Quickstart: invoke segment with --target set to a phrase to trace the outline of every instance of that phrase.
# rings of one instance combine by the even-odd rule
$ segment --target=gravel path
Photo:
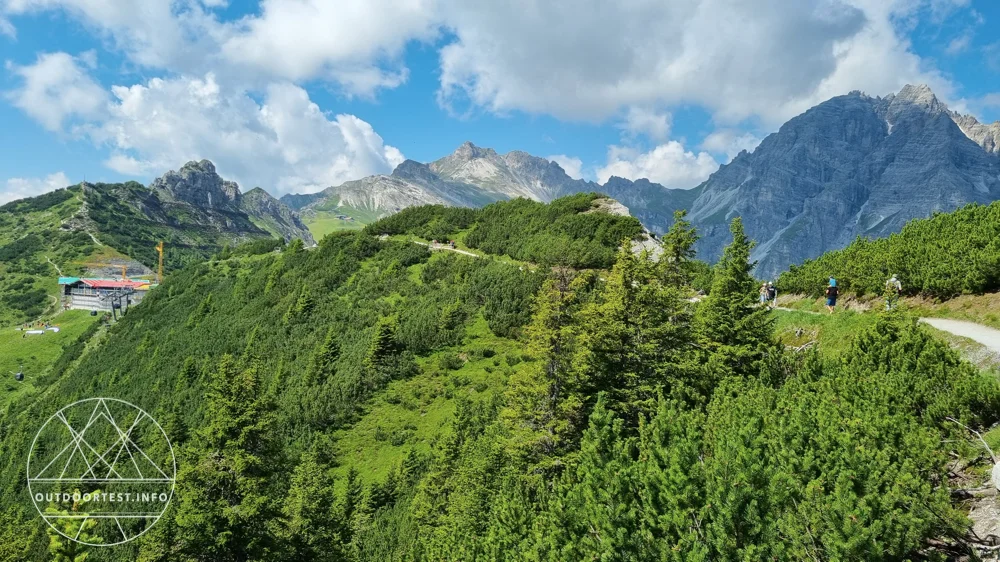
[[[940,330],[948,332],[952,334],[973,340],[994,352],[1000,354],[1000,330],[971,322],[958,320],[939,318],[921,318],[920,321]]]
[[[987,348],[991,351],[1000,355],[1000,330],[972,322],[941,318],[920,318],[919,321],[939,330],[970,339]],[[779,310],[819,315],[820,313],[809,311],[795,310],[783,307],[776,307]]]

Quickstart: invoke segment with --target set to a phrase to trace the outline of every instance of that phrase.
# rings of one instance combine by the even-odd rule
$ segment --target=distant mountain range
[[[927,86],[907,86],[895,95],[872,97],[856,92],[831,99],[790,120],[751,153],[744,151],[698,186],[689,190],[670,189],[644,179],[633,181],[613,176],[604,185],[570,178],[558,164],[517,150],[504,154],[466,142],[452,154],[426,165],[408,159],[389,175],[370,176],[308,195],[286,195],[280,200],[301,213],[307,224],[312,217],[329,212],[376,217],[390,214],[408,206],[427,204],[477,206],[518,196],[545,202],[570,193],[598,191],[622,203],[653,232],[663,232],[669,228],[674,210],[686,208],[701,237],[697,246],[700,258],[715,261],[729,238],[727,223],[735,216],[742,216],[748,235],[759,242],[752,257],[759,261],[756,275],[770,278],[791,265],[844,246],[857,236],[880,237],[899,230],[908,220],[975,202],[986,203],[1000,198],[1000,122],[989,125],[947,109]]]
[[[143,187],[139,183],[83,185],[81,211],[65,225],[110,236],[120,230],[122,244],[128,237],[120,218],[169,235],[176,247],[216,246],[270,235],[314,244],[314,233],[358,226],[410,206],[429,204],[476,207],[517,197],[546,202],[573,193],[601,192],[621,203],[653,233],[663,233],[670,227],[674,210],[686,208],[701,237],[696,246],[701,259],[715,261],[729,239],[728,221],[741,215],[748,235],[758,242],[753,254],[759,277],[772,277],[792,265],[844,246],[857,237],[882,237],[899,230],[907,221],[974,202],[985,203],[1000,199],[1000,122],[989,125],[947,109],[926,86],[907,86],[898,93],[875,98],[856,91],[827,101],[790,120],[751,152],[743,151],[697,187],[688,190],[670,189],[644,179],[634,181],[612,176],[604,185],[572,178],[556,163],[517,150],[504,154],[466,142],[453,153],[428,164],[405,160],[390,175],[374,175],[309,194],[285,195],[279,201],[259,187],[243,194],[236,183],[221,178],[210,161],[190,162]],[[145,247],[136,258],[149,263],[150,249]]]

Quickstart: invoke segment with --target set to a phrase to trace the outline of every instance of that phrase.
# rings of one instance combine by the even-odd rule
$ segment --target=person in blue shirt
[[[839,290],[836,284],[836,280],[832,276],[829,280],[829,285],[826,289],[825,293],[826,299],[826,305],[830,313],[833,314],[836,306],[836,302],[839,295]]]

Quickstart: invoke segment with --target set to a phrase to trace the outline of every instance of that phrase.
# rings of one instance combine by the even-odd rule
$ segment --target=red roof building
[[[81,279],[80,281],[88,287],[96,289],[110,289],[129,288],[136,289],[143,285],[148,285],[148,282],[142,281],[120,280],[92,279]]]

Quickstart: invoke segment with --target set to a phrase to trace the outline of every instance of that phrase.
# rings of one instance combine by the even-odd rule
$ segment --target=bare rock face
[[[189,203],[201,208],[235,210],[240,193],[239,187],[235,182],[224,180],[216,171],[214,164],[206,159],[198,162],[192,161],[188,162],[177,171],[171,170],[158,179],[154,180],[150,187],[163,193],[175,200]]]
[[[658,261],[664,250],[661,244],[649,230],[644,228],[643,232],[639,236],[632,240],[631,247],[631,251],[636,255],[640,255],[646,251],[653,261]],[[592,207],[587,213],[597,212],[610,214],[620,216],[633,216],[628,208],[620,202],[607,196],[593,200]]]
[[[249,216],[254,223],[274,235],[289,241],[300,237],[306,245],[313,245],[315,241],[308,229],[297,214],[288,207],[259,187],[256,187],[238,198],[239,208]]]
[[[451,154],[427,165],[406,160],[390,175],[371,176],[309,195],[287,195],[281,199],[293,208],[307,210],[349,206],[380,217],[413,205],[434,204],[477,207],[498,200],[521,197],[544,202],[579,192],[600,192],[621,203],[652,232],[665,233],[673,222],[674,210],[686,209],[701,238],[696,247],[700,259],[715,261],[730,238],[728,222],[741,215],[747,234],[758,243],[752,257],[759,261],[756,275],[770,278],[791,265],[844,246],[858,236],[879,237],[898,231],[907,221],[975,202],[986,203],[1000,198],[1000,122],[988,125],[949,110],[926,85],[910,85],[881,99],[857,92],[835,97],[790,120],[750,153],[745,151],[692,190],[669,189],[645,179],[610,178],[604,185],[570,178],[558,164],[517,150],[504,154],[466,142]]]
[[[986,149],[990,140],[971,138],[959,121],[926,86],[907,86],[898,94],[876,99],[857,92],[826,101],[784,124],[777,133],[768,136],[752,154],[743,152],[698,187],[701,192],[692,205],[690,217],[702,237],[696,246],[701,259],[715,260],[729,240],[727,221],[741,215],[748,236],[758,242],[752,257],[759,262],[755,273],[762,278],[771,277],[793,264],[844,246],[858,236],[881,237],[900,230],[908,220],[930,216],[934,211],[949,211],[971,202],[987,203],[1000,198],[1000,157]]]
[[[260,188],[256,188],[243,195],[237,183],[221,178],[211,160],[189,161],[177,171],[170,171],[150,184],[150,188],[170,204],[188,205],[210,213],[211,222],[225,229],[236,223],[249,221],[261,229],[289,241],[298,237],[308,244],[315,243],[308,229],[301,221],[295,212]]]
[[[390,175],[376,175],[334,186],[315,194],[282,196],[281,201],[302,213],[339,208],[359,209],[377,216],[390,214],[410,206],[428,204],[476,207],[495,201],[521,197],[542,202],[577,193],[600,192],[620,201],[651,230],[664,233],[672,223],[674,209],[688,208],[700,191],[669,189],[647,180],[632,181],[614,176],[604,185],[571,178],[557,163],[518,150],[504,154],[466,142],[451,154],[428,164],[408,160],[399,165]]]
[[[429,168],[441,178],[474,186],[483,191],[497,194],[498,198],[508,199],[519,197],[545,202],[573,193],[594,191],[595,184],[581,180],[574,180],[556,163],[534,156],[522,151],[514,151],[501,155],[492,149],[478,147],[467,141],[450,155],[429,164]]]

